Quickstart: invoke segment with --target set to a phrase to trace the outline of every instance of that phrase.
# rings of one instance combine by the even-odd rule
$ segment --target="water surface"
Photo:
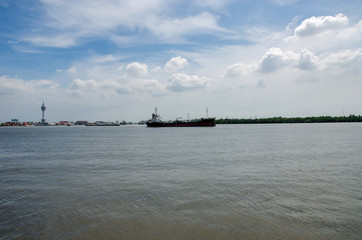
[[[335,123],[331,124],[231,125],[219,125],[214,128],[148,128],[141,126],[103,127],[22,127],[0,128],[0,239],[360,239],[362,229],[362,123]]]

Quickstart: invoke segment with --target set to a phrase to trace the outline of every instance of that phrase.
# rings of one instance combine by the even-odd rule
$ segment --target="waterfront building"
[[[87,125],[88,123],[88,121],[77,121],[73,124],[78,125]]]

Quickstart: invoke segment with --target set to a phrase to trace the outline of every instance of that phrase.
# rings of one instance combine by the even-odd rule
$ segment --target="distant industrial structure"
[[[43,101],[40,109],[41,109],[42,114],[41,119],[39,122],[28,121],[24,121],[20,122],[18,118],[12,118],[11,121],[6,122],[2,123],[0,121],[0,127],[15,126],[114,126],[138,124],[145,124],[145,120],[139,123],[135,123],[122,121],[122,122],[117,121],[115,122],[103,121],[89,122],[85,120],[79,121],[67,121],[51,122],[47,122],[45,116],[46,107],[44,101]]]
[[[46,107],[44,103],[44,100],[43,103],[41,107],[42,114],[41,125],[45,125],[46,124],[45,113]]]

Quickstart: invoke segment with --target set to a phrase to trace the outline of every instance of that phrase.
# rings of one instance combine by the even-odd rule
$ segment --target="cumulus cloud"
[[[198,89],[205,88],[206,88],[207,84],[212,80],[205,77],[201,77],[194,75],[191,76],[186,74],[174,74],[169,78],[167,88],[172,91],[175,92],[180,92]]]
[[[348,17],[342,14],[339,14],[335,16],[322,16],[316,17],[314,16],[310,18],[303,21],[294,31],[295,38],[296,37],[301,38],[318,35],[324,32],[329,31],[334,31],[334,30],[342,28],[348,25]]]
[[[261,73],[266,74],[274,72],[280,69],[289,67],[291,68],[295,68],[306,71],[315,69],[320,67],[322,63],[319,57],[317,56],[311,51],[307,49],[304,49],[298,53],[291,51],[284,51],[279,48],[272,47],[261,58],[258,62],[246,64],[240,63],[233,64],[227,67],[226,72],[221,77],[235,78],[250,75],[254,73]]]
[[[314,69],[316,68],[319,60],[319,58],[312,53],[312,52],[307,49],[305,49],[301,51],[297,65],[297,67],[303,70],[307,70]]]
[[[172,71],[176,71],[186,66],[188,63],[187,59],[180,57],[182,56],[178,56],[170,59],[165,65],[165,71],[172,72]]]
[[[290,51],[283,52],[280,48],[277,48],[273,47],[268,50],[264,55],[259,63],[259,71],[265,73],[273,72],[292,63],[294,63],[297,57],[298,56],[294,53]]]
[[[223,77],[234,78],[239,77],[243,75],[247,75],[254,71],[255,69],[255,64],[249,64],[239,63],[235,63],[237,64],[233,64],[227,67],[226,72],[221,76]]]
[[[348,49],[336,52],[324,53],[316,55],[311,51],[307,49],[304,49],[299,52],[288,51],[284,51],[278,48],[270,48],[263,56],[260,61],[253,63],[246,64],[242,63],[233,64],[228,67],[226,73],[222,77],[244,77],[239,79],[245,84],[254,85],[256,81],[256,88],[266,88],[266,81],[263,79],[257,81],[261,74],[274,82],[277,80],[271,80],[274,79],[313,80],[315,82],[320,82],[317,80],[328,79],[334,79],[339,78],[354,79],[362,74],[362,49]],[[254,71],[250,71],[247,75],[242,71],[245,66],[252,66],[255,65]],[[277,71],[283,69],[282,73]],[[281,78],[280,74],[284,74]]]
[[[245,64],[241,63],[238,63],[231,65],[227,67],[226,73],[223,75],[226,77],[238,77],[242,75],[243,75],[243,71]]]
[[[136,62],[130,64],[128,64],[125,69],[128,75],[132,77],[140,77],[146,75],[148,72],[148,68],[147,64],[140,63]]]

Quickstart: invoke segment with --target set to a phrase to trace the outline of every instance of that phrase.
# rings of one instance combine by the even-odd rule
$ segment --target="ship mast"
[[[157,122],[160,121],[161,118],[159,116],[157,112],[157,106],[155,109],[155,113],[152,114],[152,120],[153,122]]]

